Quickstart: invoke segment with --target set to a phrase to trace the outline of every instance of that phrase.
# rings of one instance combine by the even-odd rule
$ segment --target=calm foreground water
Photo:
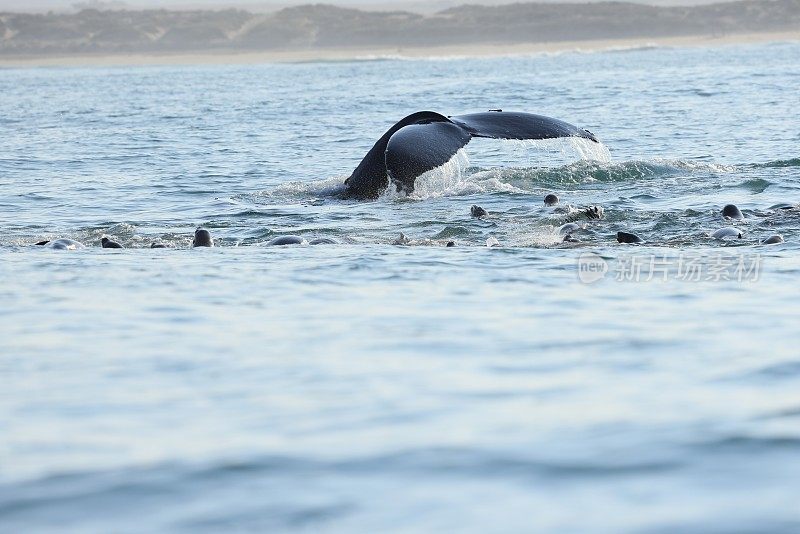
[[[800,530],[800,260],[800,209],[778,209],[800,203],[800,43],[702,49],[653,49],[497,59],[397,60],[246,66],[0,70],[0,532],[482,532],[734,532]],[[559,142],[475,141],[446,167],[422,178],[414,199],[391,195],[363,204],[336,198],[341,183],[379,136],[400,117],[422,108],[455,114],[499,108],[552,115],[592,130],[605,147]],[[571,216],[541,204],[547,191],[573,206],[602,205],[606,214],[564,244],[555,230]],[[742,240],[714,241],[707,233],[731,224],[718,214],[725,203],[736,203],[745,213]],[[272,236],[334,237],[337,245],[266,247]],[[29,244],[58,236],[80,240],[87,249],[61,252]],[[191,233],[199,224],[211,230],[219,247],[190,250]],[[617,230],[633,231],[648,241],[643,247],[616,244]],[[126,251],[98,248],[103,234],[123,242]],[[469,218],[472,203],[490,210],[486,220]],[[764,247],[759,241],[777,232],[787,243]],[[412,241],[409,246],[392,245],[401,231]],[[154,239],[173,245],[172,249],[149,250]]]

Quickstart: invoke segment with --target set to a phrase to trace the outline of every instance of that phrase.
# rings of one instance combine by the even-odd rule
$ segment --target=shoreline
[[[580,52],[597,52],[655,47],[712,47],[773,42],[800,41],[800,31],[785,32],[766,32],[712,36],[708,35],[574,41],[558,41],[504,45],[494,44],[427,46],[423,47],[331,48],[274,51],[242,52],[225,50],[172,53],[145,53],[43,56],[0,56],[0,68],[83,67],[93,67],[167,65],[208,65],[319,62],[332,61],[356,61],[403,58],[412,59],[437,58],[480,58]]]

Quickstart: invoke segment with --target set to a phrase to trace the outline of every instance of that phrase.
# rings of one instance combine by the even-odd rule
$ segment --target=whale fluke
[[[521,112],[484,112],[450,117],[452,122],[462,127],[474,137],[501,139],[532,140],[565,137],[581,137],[598,142],[593,134],[561,120],[545,116]]]
[[[421,111],[405,117],[390,128],[374,145],[346,181],[345,198],[366,199],[376,199],[392,181],[399,192],[413,193],[415,180],[418,176],[447,162],[474,137],[502,139],[535,140],[565,137],[579,137],[598,142],[592,133],[560,120],[540,115],[520,112],[503,112],[499,110],[449,117],[431,111]]]

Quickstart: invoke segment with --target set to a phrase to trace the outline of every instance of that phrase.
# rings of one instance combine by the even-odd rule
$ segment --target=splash
[[[416,199],[420,199],[463,194],[467,185],[467,171],[469,164],[469,157],[463,149],[457,152],[447,163],[423,174],[415,180],[414,192],[410,197]]]
[[[604,144],[579,137],[566,137],[553,139],[535,140],[501,140],[501,145],[505,153],[517,160],[525,160],[529,166],[556,165],[577,161],[591,161],[603,163],[609,163],[611,159],[610,151]]]

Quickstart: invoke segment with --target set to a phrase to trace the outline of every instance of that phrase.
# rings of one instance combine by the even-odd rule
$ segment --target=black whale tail
[[[415,179],[422,174],[446,163],[474,137],[502,139],[531,140],[565,137],[579,137],[599,142],[592,133],[557,119],[528,113],[494,111],[449,117],[430,111],[422,111],[407,116],[393,126],[379,139],[346,181],[345,198],[375,199],[387,188],[390,179],[396,186],[398,191],[413,192]]]
[[[371,199],[377,198],[387,187],[389,182],[386,165],[386,158],[387,146],[392,136],[403,128],[413,125],[421,125],[433,123],[450,123],[449,119],[441,114],[430,111],[420,111],[407,116],[391,127],[373,146],[350,176],[345,182],[346,186],[344,198]]]

